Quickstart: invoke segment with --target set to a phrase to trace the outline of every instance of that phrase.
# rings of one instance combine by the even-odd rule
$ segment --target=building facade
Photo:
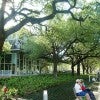
[[[5,54],[1,57],[0,64],[0,76],[14,76],[27,75],[38,74],[39,73],[39,69],[37,69],[37,65],[36,61],[33,60],[26,57],[25,56],[23,53],[16,51],[18,52],[14,52],[6,54]]]
[[[19,40],[17,35],[13,37],[12,36],[8,37],[6,41],[5,42],[7,41],[8,42],[11,44],[11,52],[9,53],[4,53],[0,58],[0,76],[11,76],[26,75],[30,75],[39,73],[39,69],[37,69],[37,65],[36,61],[35,61],[32,59],[27,58],[23,52],[21,52],[21,44],[20,40]]]

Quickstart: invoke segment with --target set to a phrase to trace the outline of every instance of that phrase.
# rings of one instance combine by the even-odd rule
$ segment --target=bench
[[[74,87],[73,90],[75,97],[79,100],[86,100],[86,97],[84,96],[78,96],[77,97],[76,92]]]

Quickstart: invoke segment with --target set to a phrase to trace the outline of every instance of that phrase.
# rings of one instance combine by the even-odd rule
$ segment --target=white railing
[[[11,76],[12,72],[12,70],[0,70],[0,76]]]
[[[21,76],[34,75],[39,75],[39,71],[35,70],[37,71],[33,71],[29,70],[31,71],[27,70],[29,71],[21,70],[15,70],[14,74],[13,72],[12,74],[12,70],[0,70],[0,76]],[[43,73],[42,73],[40,74],[45,74]]]

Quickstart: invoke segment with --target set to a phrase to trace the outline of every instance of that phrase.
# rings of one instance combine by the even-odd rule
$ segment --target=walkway
[[[99,89],[96,91],[95,89],[93,92],[96,98],[96,100],[100,100],[100,82],[98,86],[97,85],[95,86]]]

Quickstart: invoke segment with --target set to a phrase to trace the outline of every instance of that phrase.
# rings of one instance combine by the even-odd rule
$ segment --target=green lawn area
[[[84,79],[86,84],[89,85],[88,81],[88,77],[87,75],[75,76],[74,77],[69,74],[63,73],[65,74],[58,74],[58,77],[56,79],[52,76],[54,75],[43,75],[31,76],[17,77],[5,78],[1,78],[0,81],[1,86],[4,86],[2,85],[7,84],[8,89],[10,88],[14,88],[18,89],[18,96],[20,96],[27,99],[28,100],[32,99],[33,100],[43,100],[42,94],[43,96],[43,90],[45,89],[49,90],[48,91],[49,100],[74,100],[75,98],[73,92],[73,87],[75,83],[75,80],[78,78],[82,78]]]

